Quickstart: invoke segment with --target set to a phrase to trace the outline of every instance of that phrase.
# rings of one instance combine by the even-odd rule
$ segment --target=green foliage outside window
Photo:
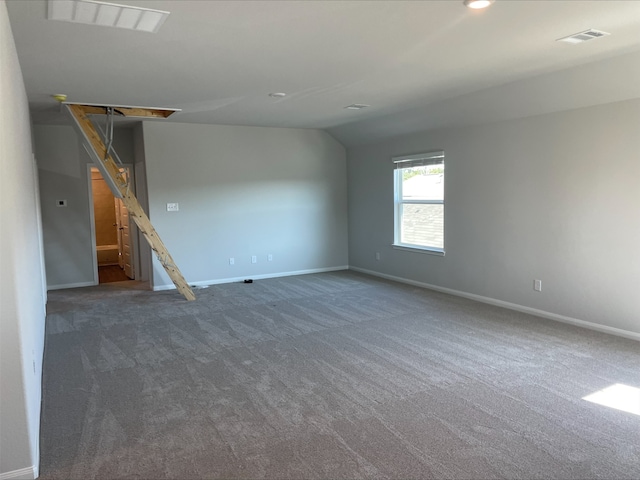
[[[440,165],[437,166],[429,166],[409,168],[402,170],[403,180],[405,181],[415,176],[422,175],[427,175],[444,174],[444,168]]]

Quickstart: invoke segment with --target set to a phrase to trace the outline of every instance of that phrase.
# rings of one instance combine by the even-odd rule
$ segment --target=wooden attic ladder
[[[120,168],[113,158],[111,152],[118,158],[111,145],[113,124],[111,124],[111,132],[105,131],[104,136],[109,145],[107,146],[87,115],[106,115],[112,119],[114,115],[130,117],[166,118],[176,110],[136,107],[104,106],[100,105],[64,103],[74,121],[76,128],[81,135],[85,148],[107,182],[116,198],[121,198],[128,211],[178,290],[188,301],[195,300],[195,295],[183,276],[134,194],[130,191],[128,178],[120,172]]]

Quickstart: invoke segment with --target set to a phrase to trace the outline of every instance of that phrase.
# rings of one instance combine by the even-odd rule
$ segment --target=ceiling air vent
[[[564,37],[556,40],[572,44],[576,44],[580,43],[597,38],[605,36],[610,35],[609,33],[592,29],[591,29]]]
[[[134,6],[115,4],[92,0],[48,0],[48,19],[87,24],[128,29],[152,33],[156,33],[168,16],[170,12]]]

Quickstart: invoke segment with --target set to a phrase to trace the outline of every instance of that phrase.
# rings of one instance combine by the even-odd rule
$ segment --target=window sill
[[[426,247],[412,246],[400,244],[392,244],[392,248],[399,250],[408,251],[412,252],[432,255],[441,256],[445,256],[445,250],[432,247]]]

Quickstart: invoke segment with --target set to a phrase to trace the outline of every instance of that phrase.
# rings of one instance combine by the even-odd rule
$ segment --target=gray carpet
[[[41,444],[41,479],[129,478],[134,479],[274,478],[318,478],[587,479],[640,478],[640,416],[587,402],[582,397],[616,383],[640,387],[640,344],[635,342],[348,271],[258,281],[252,284],[227,284],[196,290],[197,301],[187,302],[176,292],[151,292],[107,286],[49,292]]]

